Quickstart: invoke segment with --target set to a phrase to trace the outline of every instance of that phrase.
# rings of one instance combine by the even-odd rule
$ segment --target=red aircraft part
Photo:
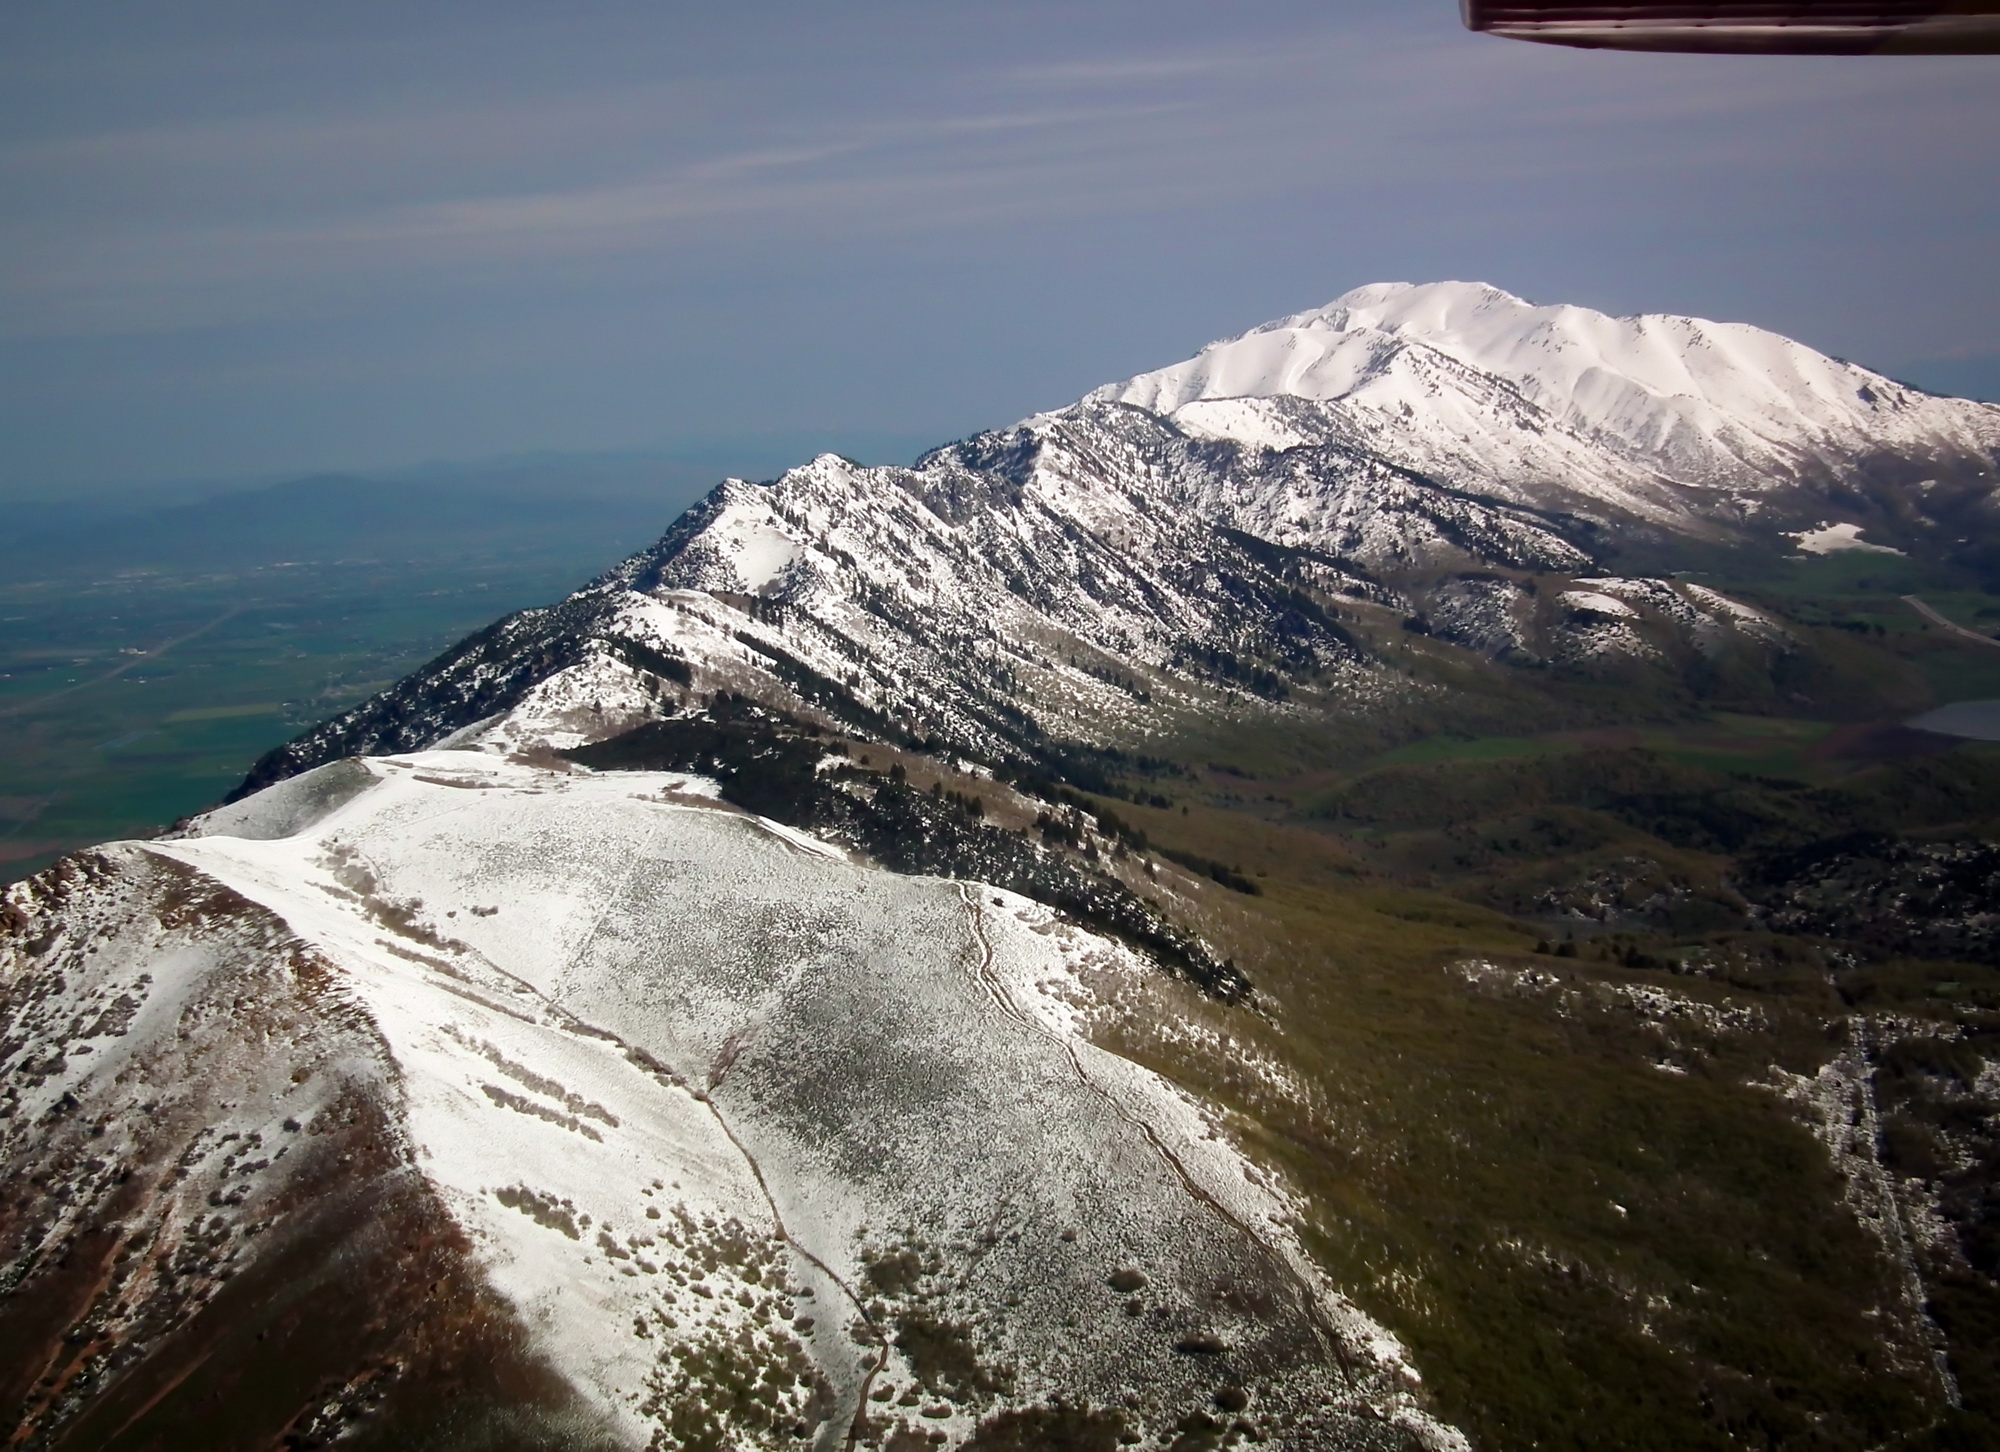
[[[1660,51],[1839,54],[2000,52],[2000,0],[1725,0],[1721,3],[1651,3],[1607,4],[1597,0],[1559,0],[1538,4],[1507,3],[1503,0],[1462,0],[1465,23],[1471,29],[1511,38],[1580,47]]]

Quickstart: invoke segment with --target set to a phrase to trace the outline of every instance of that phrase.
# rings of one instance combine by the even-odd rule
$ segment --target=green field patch
[[[1721,715],[1683,728],[1643,733],[1642,745],[1688,765],[1727,774],[1795,778],[1812,774],[1813,765],[1808,753],[1831,735],[1836,727],[1827,722]]]
[[[1936,705],[1972,700],[2000,699],[2000,649],[1986,650],[1971,642],[1958,643],[1944,637],[1938,648],[1924,652],[1916,662],[1932,689]]]
[[[1808,753],[1837,729],[1833,722],[1720,714],[1685,723],[1558,732],[1532,736],[1434,737],[1401,746],[1371,759],[1368,768],[1532,760],[1585,750],[1644,748],[1702,768],[1735,774],[1798,775],[1809,770]]]
[[[2000,599],[1983,592],[1959,590],[1955,591],[1932,591],[1921,595],[1922,600],[1940,614],[1965,629],[1988,634],[2000,629]],[[1905,602],[1899,599],[1896,604],[1914,617],[1917,613]]]
[[[1662,753],[1687,765],[1723,773],[1764,777],[1796,778],[1808,775],[1808,765],[1797,750],[1779,750],[1753,754],[1736,750],[1667,747]]]
[[[281,710],[281,702],[263,702],[241,705],[195,708],[176,711],[164,718],[164,724],[193,723],[275,715]]]
[[[1377,758],[1373,765],[1390,766],[1466,761],[1490,761],[1538,757],[1578,749],[1574,742],[1552,737],[1495,737],[1473,738],[1436,737],[1399,747]]]
[[[1785,559],[1774,567],[1761,561],[1755,579],[1733,579],[1734,569],[1724,569],[1719,577],[1699,573],[1691,578],[1727,591],[1748,586],[1762,592],[1791,596],[1838,595],[1898,595],[1959,584],[1950,572],[1903,557],[1890,556],[1864,551],[1848,551],[1819,556],[1798,555]]]

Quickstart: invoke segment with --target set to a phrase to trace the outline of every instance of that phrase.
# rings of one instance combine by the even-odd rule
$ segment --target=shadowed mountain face
[[[1987,645],[1814,615],[1740,582],[1858,561],[1976,581],[2000,459],[2000,409],[1925,395],[1753,330],[1682,319],[1612,319],[1449,284],[1371,288],[901,469],[823,456],[768,483],[724,482],[651,546],[560,603],[510,616],[261,761],[236,798],[165,840],[82,853],[6,895],[0,1146],[17,1192],[0,1222],[0,1340],[20,1350],[10,1413],[25,1446],[1120,1447],[1867,1446],[1978,1434],[1995,1405],[1991,1157],[1995,771],[1978,752],[1869,725],[1926,706],[1931,654]],[[211,1402],[241,1419],[193,1440]],[[1478,749],[1409,756],[1440,736]]]

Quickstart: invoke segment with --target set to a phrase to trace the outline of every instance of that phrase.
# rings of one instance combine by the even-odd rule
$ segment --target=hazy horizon
[[[517,3],[310,10],[205,0],[169,15],[131,3],[0,16],[0,172],[13,202],[0,224],[0,495],[51,496],[162,481],[251,481],[515,456],[714,448],[754,456],[758,440],[872,437],[938,443],[1004,424],[1366,282],[1475,278],[1539,300],[1750,322],[1936,390],[2000,397],[2000,291],[1991,266],[2000,183],[2000,58],[1765,58],[1605,55],[1524,46],[1463,33],[1450,3],[1256,1],[1223,12],[1190,3],[799,6],[685,13],[618,1],[560,15]]]

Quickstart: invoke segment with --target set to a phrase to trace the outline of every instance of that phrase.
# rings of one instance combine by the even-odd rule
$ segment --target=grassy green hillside
[[[1170,857],[1218,859],[1249,879],[1257,895],[1191,884],[1206,929],[1260,989],[1260,1013],[1208,1008],[1214,1040],[1155,1037],[1139,1012],[1112,1032],[1120,1047],[1239,1112],[1239,1129],[1303,1187],[1316,1244],[1344,1286],[1416,1348],[1443,1411],[1488,1448],[1972,1447],[2000,1436],[2000,1083],[1986,1065],[2000,1046],[2000,849],[2000,748],[1920,736],[1887,722],[1716,714],[1515,736],[1429,736],[1332,768],[1304,771],[1253,733],[1232,744],[1213,731],[1181,753],[1181,772],[1132,782],[1129,794],[1174,805],[1106,804]],[[1922,666],[1947,698],[1984,689],[1982,649],[1899,624],[1883,654]]]

